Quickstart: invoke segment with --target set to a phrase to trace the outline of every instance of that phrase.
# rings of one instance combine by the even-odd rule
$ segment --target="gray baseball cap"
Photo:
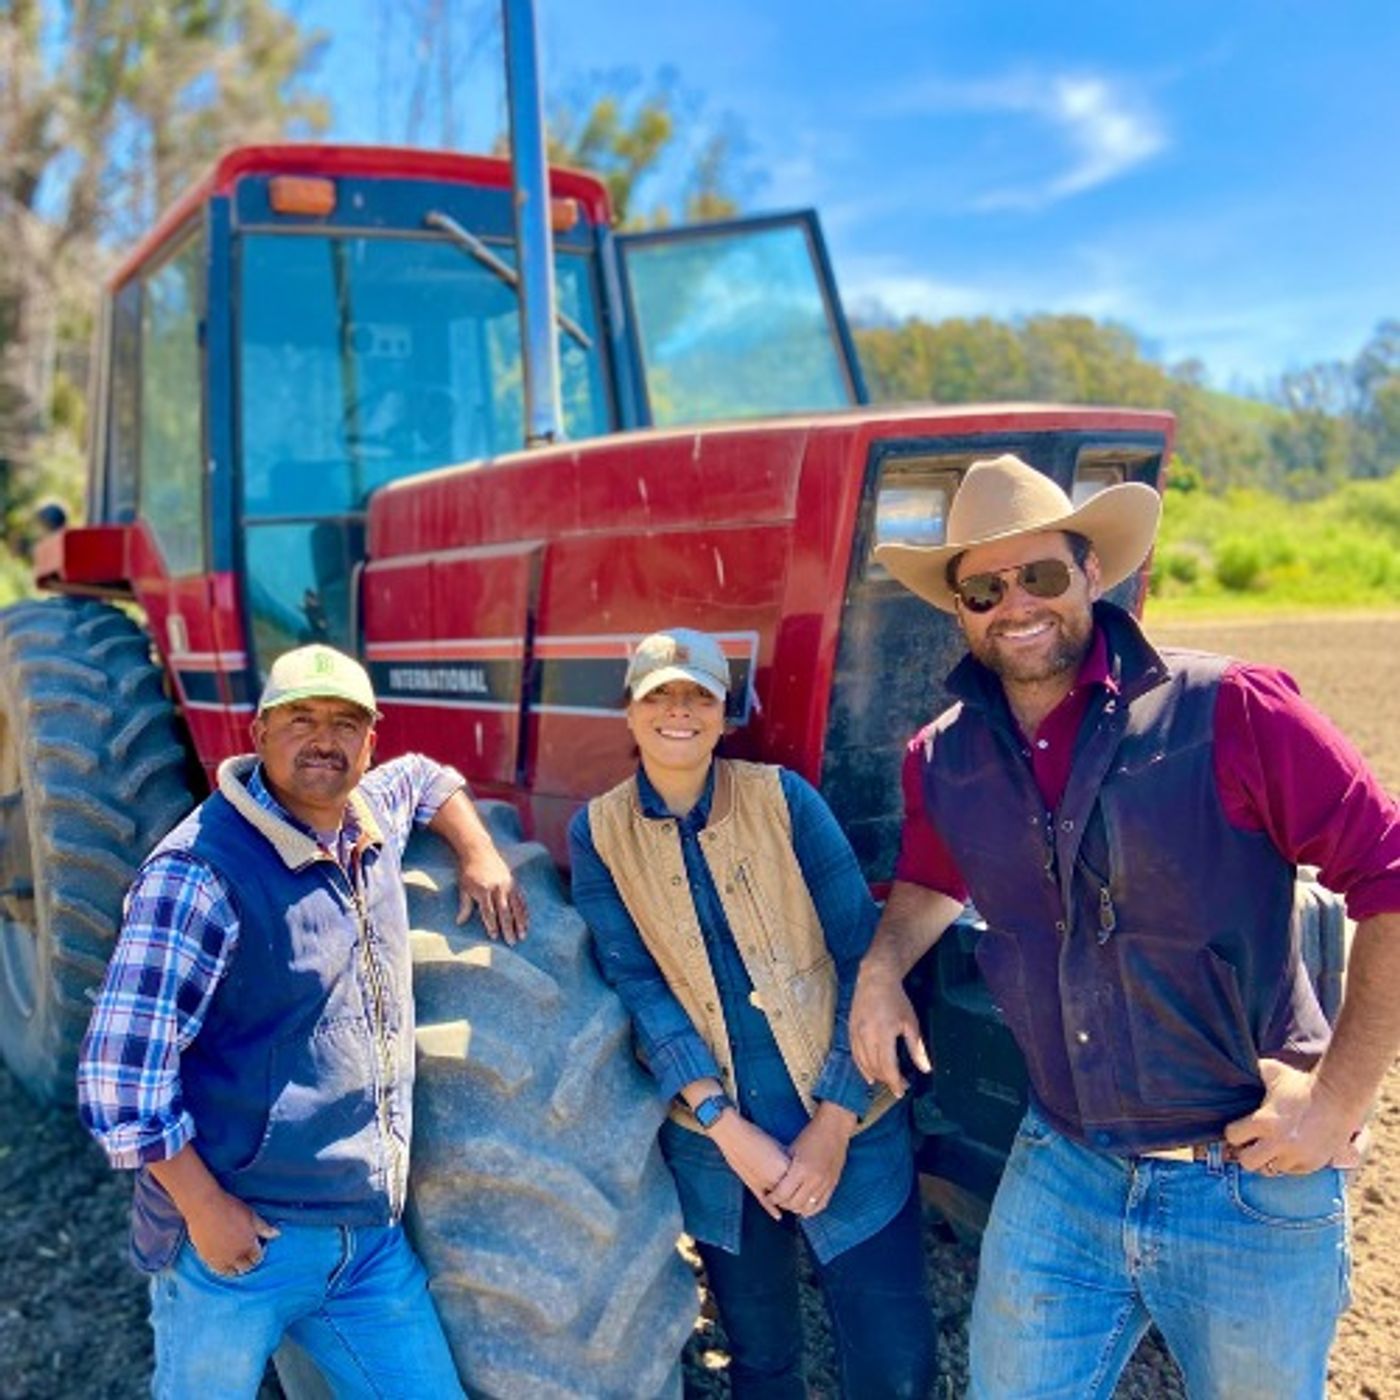
[[[626,687],[632,699],[640,699],[661,685],[674,680],[688,680],[720,699],[725,698],[732,684],[729,664],[718,641],[706,632],[683,628],[675,628],[651,634],[639,643],[632,657],[626,676]]]

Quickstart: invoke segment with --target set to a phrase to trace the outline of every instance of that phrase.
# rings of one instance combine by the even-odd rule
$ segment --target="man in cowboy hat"
[[[1344,1169],[1358,1164],[1359,1131],[1400,1038],[1400,806],[1382,790],[1351,746],[1278,671],[1205,654],[1154,650],[1131,617],[1102,594],[1135,572],[1151,548],[1160,511],[1157,493],[1138,483],[1108,487],[1077,510],[1054,483],[1012,455],[972,464],[950,509],[946,543],[936,548],[882,545],[876,556],[907,588],[958,619],[969,653],[948,679],[956,702],[911,742],[904,769],[905,825],[893,889],[859,979],[850,1021],[855,1058],[868,1078],[902,1090],[897,1041],[927,1070],[918,1022],[900,981],[972,897],[987,926],[976,951],[983,976],[1026,1058],[1032,1101],[1009,1157],[985,1236],[969,1341],[973,1396],[1105,1396],[1150,1322],[1166,1337],[1193,1395],[1320,1396],[1336,1318],[1347,1297]],[[1357,921],[1344,1004],[1334,1031],[1324,1021],[1289,928],[1296,864],[1315,864]]]

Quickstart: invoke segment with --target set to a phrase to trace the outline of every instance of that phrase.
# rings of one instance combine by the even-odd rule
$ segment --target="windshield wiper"
[[[448,214],[432,210],[425,217],[425,224],[443,231],[461,248],[484,265],[505,283],[518,291],[519,277],[515,269],[495,254],[483,241],[467,230]],[[574,320],[556,307],[555,317],[559,325],[586,350],[593,349],[593,341],[586,331]]]

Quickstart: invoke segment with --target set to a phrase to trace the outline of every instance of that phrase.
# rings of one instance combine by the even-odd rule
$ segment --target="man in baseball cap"
[[[969,893],[985,923],[976,954],[993,999],[1024,1052],[1032,1093],[985,1234],[970,1336],[970,1396],[1107,1394],[1148,1324],[1159,1326],[1195,1395],[1321,1396],[1346,1274],[1345,1176],[1359,1158],[1357,1135],[1400,1037],[1400,811],[1350,745],[1280,671],[1204,654],[1154,649],[1132,616],[1102,595],[1138,570],[1151,548],[1160,508],[1155,491],[1137,482],[1106,488],[1077,509],[1059,485],[1017,457],[1005,455],[970,465],[949,509],[946,542],[934,548],[882,545],[875,556],[906,588],[956,617],[969,651],[946,682],[955,702],[909,745],[904,772],[905,824],[893,888],[859,978],[850,1021],[854,1056],[867,1077],[901,1092],[897,1040],[927,1069],[919,1022],[901,986],[904,975],[955,919]],[[1296,865],[1315,863],[1358,921],[1339,1034],[1334,1040],[1300,958],[1293,912]]]
[[[378,720],[380,716],[369,675],[357,661],[334,648],[321,644],[313,644],[285,652],[274,661],[258,704],[258,713],[263,714],[272,708],[307,699],[339,699],[356,706]]]
[[[368,675],[355,660],[322,644],[285,653],[272,666],[251,730],[255,753],[221,764],[216,791],[159,845],[139,871],[80,1059],[81,1115],[115,1167],[136,1169],[131,1245],[136,1264],[159,1280],[152,1290],[156,1395],[255,1394],[268,1358],[286,1334],[305,1349],[335,1393],[407,1396],[462,1394],[419,1261],[402,1229],[411,1139],[414,1048],[409,926],[401,858],[415,822],[439,832],[457,854],[462,922],[479,903],[487,933],[516,942],[527,928],[523,898],[455,770],[411,753],[370,771],[379,711]]]

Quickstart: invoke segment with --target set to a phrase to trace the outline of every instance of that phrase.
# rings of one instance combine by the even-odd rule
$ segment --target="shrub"
[[[1216,579],[1224,589],[1235,592],[1249,591],[1259,586],[1265,563],[1263,551],[1257,539],[1235,535],[1224,538],[1216,545],[1214,571]]]

